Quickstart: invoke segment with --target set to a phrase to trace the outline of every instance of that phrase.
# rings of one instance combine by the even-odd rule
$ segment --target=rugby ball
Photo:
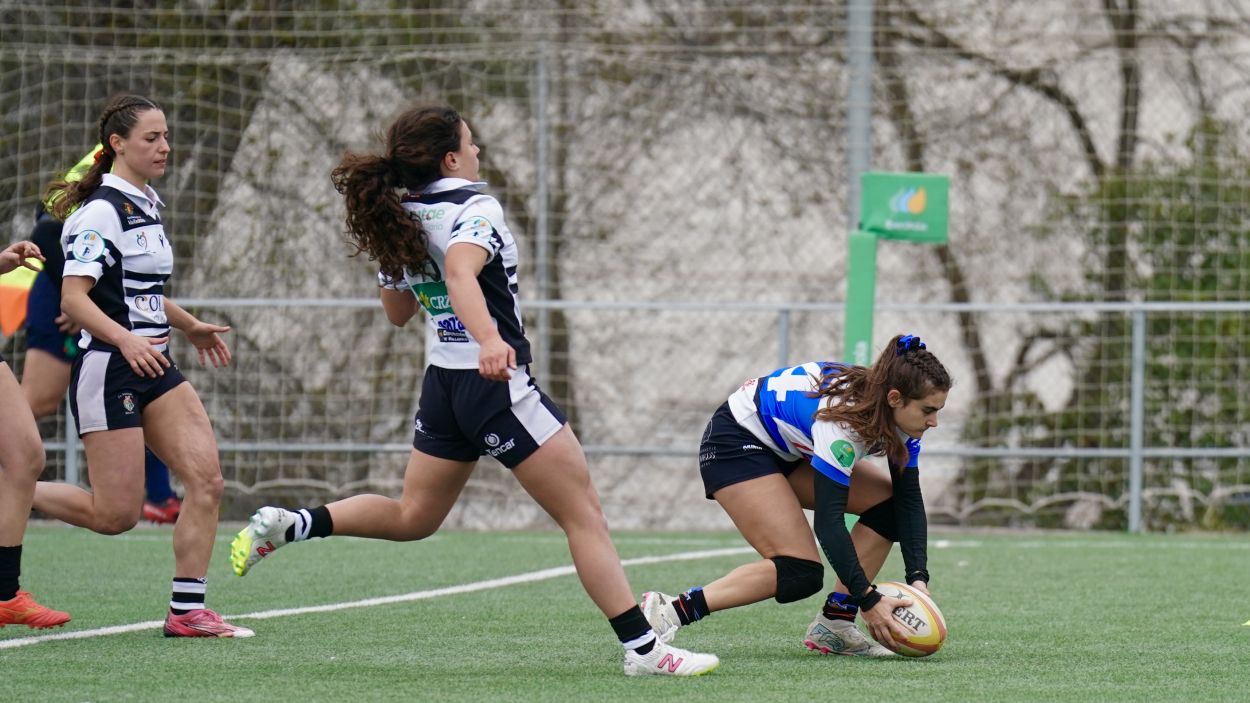
[[[880,594],[897,598],[909,598],[912,602],[912,606],[895,608],[892,615],[910,634],[905,639],[898,642],[900,646],[892,651],[901,655],[911,657],[925,657],[937,652],[943,644],[947,636],[947,627],[941,612],[930,596],[915,588],[901,582],[884,582],[877,585],[877,590]]]

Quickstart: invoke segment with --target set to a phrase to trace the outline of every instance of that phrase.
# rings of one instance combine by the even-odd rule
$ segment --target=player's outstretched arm
[[[814,531],[828,561],[847,588],[874,638],[891,649],[897,651],[897,640],[906,637],[906,631],[889,615],[894,608],[909,605],[911,601],[889,597],[877,592],[864,573],[845,523],[845,512],[850,490],[817,470],[815,481],[815,494]]]

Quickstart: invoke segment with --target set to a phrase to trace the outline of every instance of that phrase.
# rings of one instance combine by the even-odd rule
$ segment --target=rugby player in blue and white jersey
[[[872,584],[895,541],[900,542],[907,582],[927,593],[927,524],[917,469],[921,435],[936,425],[938,412],[944,407],[951,382],[946,369],[916,336],[896,336],[871,368],[814,361],[749,380],[714,413],[701,440],[699,464],[707,498],[717,500],[762,559],[740,567],[714,581],[675,597],[654,591],[643,594],[643,611],[662,640],[670,641],[678,629],[714,612],[773,598],[782,604],[805,599],[823,589],[823,570],[812,529],[839,581],[804,638],[805,647],[824,654],[894,656],[890,650],[868,639],[854,624],[861,611],[873,637],[892,648],[905,632],[889,613],[907,601],[880,595]],[[886,456],[889,472],[862,458],[876,454]],[[860,515],[853,531],[846,530],[845,512]],[[811,529],[802,510],[815,510]]]
[[[173,268],[173,253],[158,212],[163,202],[147,181],[164,175],[170,150],[165,114],[153,101],[132,94],[111,98],[98,122],[102,151],[81,180],[54,182],[49,188],[50,212],[64,223],[62,240],[65,255],[61,307],[82,329],[71,374],[71,405],[86,455],[92,492],[66,483],[38,482],[33,507],[53,517],[106,535],[131,530],[141,515],[144,492],[145,444],[181,478],[186,494],[173,534],[175,570],[163,634],[169,637],[250,637],[253,631],[229,624],[205,606],[206,578],[214,542],[223,485],[215,437],[203,405],[170,356],[167,345],[170,326],[180,329],[196,348],[201,364],[207,360],[217,367],[230,363],[230,350],[219,335],[230,328],[202,322],[164,296],[164,288]]]
[[[542,392],[528,370],[531,360],[517,299],[517,248],[498,201],[481,191],[477,146],[467,123],[448,105],[415,106],[401,114],[388,130],[385,154],[346,154],[332,175],[336,188],[345,196],[348,238],[356,249],[379,261],[382,305],[390,323],[402,327],[423,308],[427,318],[427,365],[415,421],[414,440],[400,499],[363,494],[315,508],[292,511],[265,505],[232,543],[232,565],[239,576],[282,545],[315,537],[345,535],[402,541],[423,539],[436,531],[457,500],[480,456],[488,454],[501,461],[565,532],[576,570],[587,593],[604,614],[624,647],[624,672],[628,675],[694,676],[713,670],[718,657],[678,649],[659,641],[637,605],[609,533],[581,446],[559,408]]]

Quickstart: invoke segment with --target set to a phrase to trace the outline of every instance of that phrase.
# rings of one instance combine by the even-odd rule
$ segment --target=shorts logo
[[[514,439],[509,439],[501,442],[501,438],[495,433],[489,433],[483,437],[484,443],[490,448],[486,451],[491,456],[496,457],[513,449],[516,443]]]
[[[119,396],[124,409],[128,415],[133,415],[136,409],[136,405],[133,394],[129,392],[125,392]]]
[[[855,459],[855,453],[854,446],[849,442],[845,440],[837,440],[830,445],[830,451],[832,456],[839,467],[848,470],[852,467]]]
[[[426,434],[423,424],[421,419],[418,418],[414,420],[414,431],[418,433]]]
[[[95,261],[101,256],[105,249],[104,238],[95,230],[84,230],[76,236],[72,245],[72,254],[77,261],[84,263],[90,263]]]

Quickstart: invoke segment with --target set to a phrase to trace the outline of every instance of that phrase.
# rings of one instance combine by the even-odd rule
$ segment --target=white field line
[[[349,609],[415,601],[457,594],[468,593],[545,580],[575,574],[574,566],[569,565],[465,584],[403,594],[321,605],[261,611],[252,613],[224,616],[229,620],[264,619],[313,613],[334,612]],[[48,641],[91,638],[154,629],[163,627],[163,620],[158,620],[84,630],[3,640],[0,640],[0,649],[16,648]],[[653,556],[622,560],[623,567],[678,561],[685,561],[753,553],[751,547],[737,547]]]

